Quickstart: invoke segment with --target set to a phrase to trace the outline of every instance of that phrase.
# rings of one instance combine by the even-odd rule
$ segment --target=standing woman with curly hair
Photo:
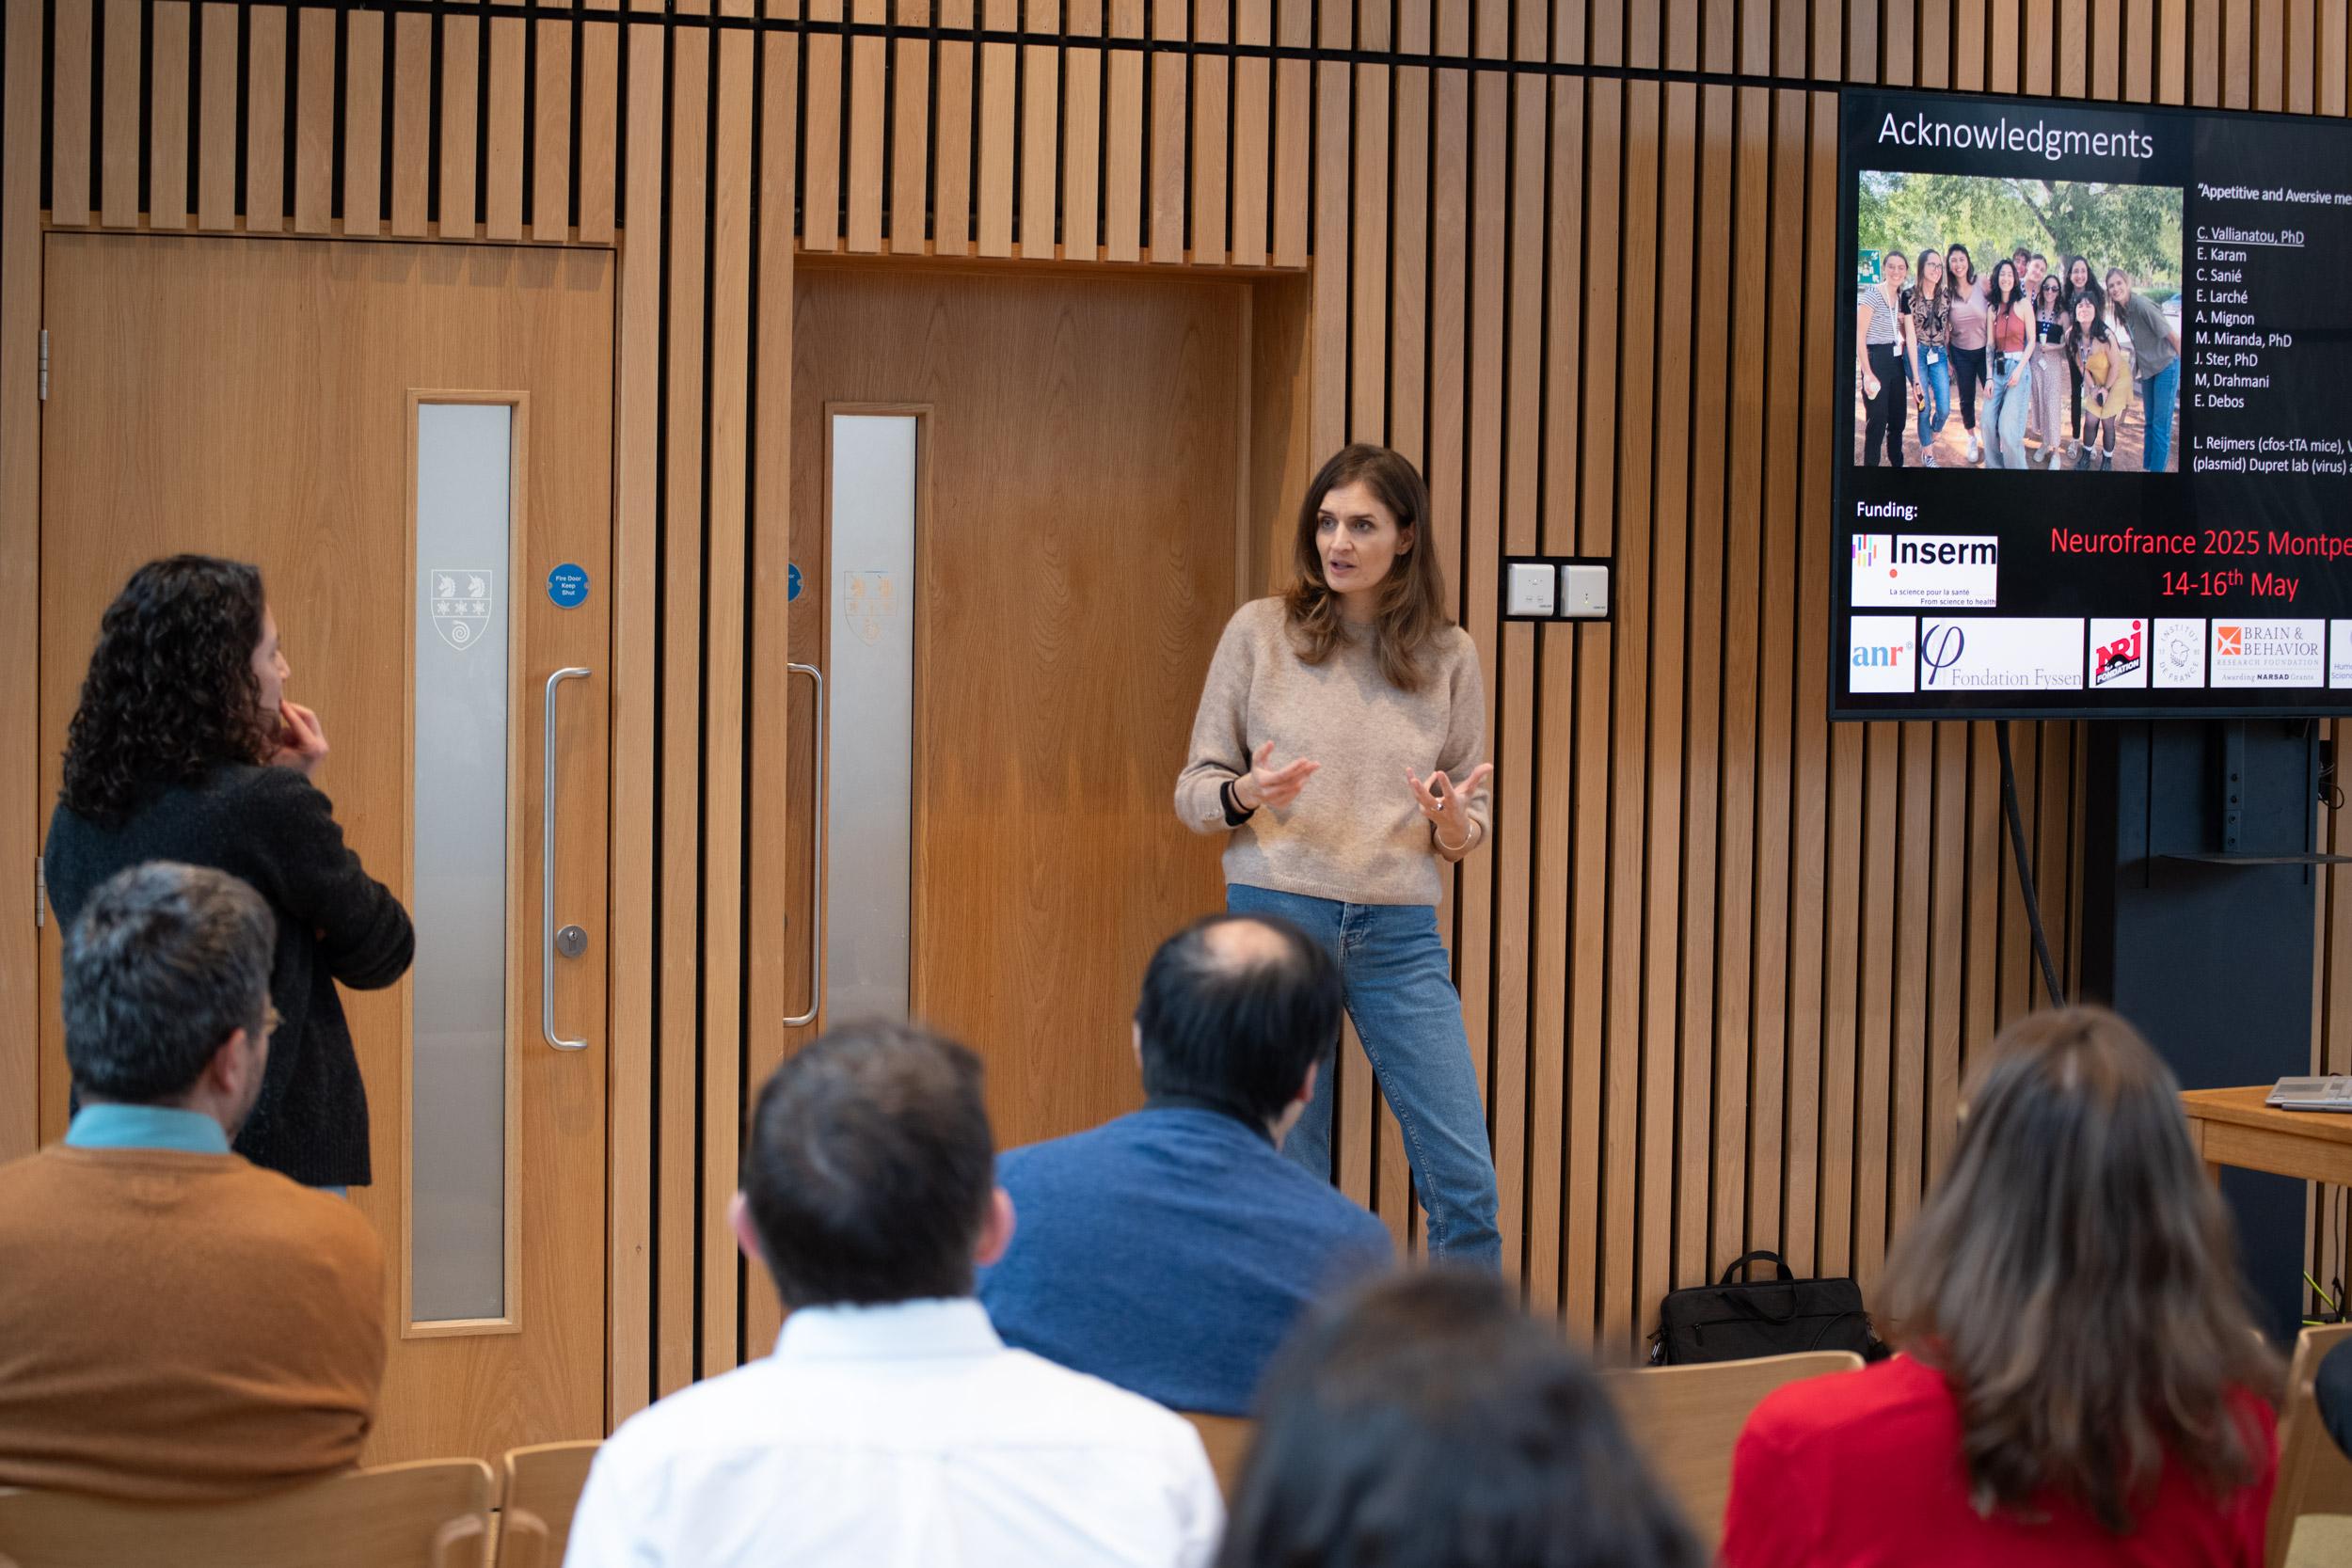
[[[394,895],[364,870],[311,777],[329,750],[316,714],[282,696],[289,672],[257,567],[215,558],[182,554],[139,567],[107,609],[69,732],[60,796],[44,850],[47,888],[61,923],[71,924],[90,893],[120,868],[160,859],[216,868],[245,879],[266,899],[278,922],[270,989],[278,1014],[259,1100],[237,1138],[236,1151],[305,1185],[339,1189],[371,1180],[367,1100],[336,983],[368,990],[392,985],[408,968],[414,948],[411,923]]]
[[[1226,626],[1207,677],[1175,800],[1178,816],[1197,832],[1228,834],[1224,866],[1232,912],[1283,916],[1313,935],[1341,965],[1347,1009],[1404,1135],[1433,1254],[1499,1268],[1496,1179],[1475,1070],[1436,915],[1443,865],[1462,861],[1487,834],[1483,680],[1474,645],[1446,613],[1442,573],[1428,545],[1428,492],[1414,466],[1389,449],[1359,443],[1332,456],[1308,486],[1294,539],[1295,582],[1285,594],[1246,604]],[[1283,1151],[1320,1180],[1329,1179],[1332,1092],[1327,1062]]]

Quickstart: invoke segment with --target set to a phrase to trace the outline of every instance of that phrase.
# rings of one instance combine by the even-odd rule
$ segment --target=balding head
[[[1277,918],[1221,914],[1196,923],[1162,944],[1147,971],[1136,1019],[1145,1090],[1155,1099],[1174,1096],[1208,1101],[1271,1126],[1280,1121],[1313,1069],[1336,1046],[1343,999],[1341,978],[1329,956],[1301,930]]]

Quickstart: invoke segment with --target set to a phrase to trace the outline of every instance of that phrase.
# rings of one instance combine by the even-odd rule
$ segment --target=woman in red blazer
[[[1788,1385],[1760,1404],[1740,1438],[1723,1550],[1724,1568],[2101,1564],[2260,1566],[2278,1455],[2273,1399],[2280,1369],[2257,1335],[2240,1294],[2229,1218],[2188,1140],[2172,1076],[2127,1022],[2101,1009],[2077,1008],[2031,1016],[2002,1035],[1969,1102],[1949,1170],[1890,1259],[1883,1288],[1904,1353],[1865,1370]]]

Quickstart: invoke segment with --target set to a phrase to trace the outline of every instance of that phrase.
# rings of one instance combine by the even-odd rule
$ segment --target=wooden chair
[[[1180,1412],[1198,1431],[1221,1493],[1231,1502],[1254,1434],[1255,1423],[1248,1418],[1191,1412]]]
[[[2319,1363],[2331,1349],[2352,1337],[2352,1323],[2304,1328],[2299,1335],[2292,1360],[2280,1429],[2280,1466],[2268,1521],[2266,1560],[2270,1568],[2281,1568],[2288,1560],[2298,1519],[2305,1515],[2352,1515],[2352,1461],[2338,1449],[2320,1419],[2312,1388]]]
[[[128,1565],[169,1564],[171,1568],[481,1568],[485,1561],[492,1473],[477,1459],[452,1459],[358,1470],[248,1499],[205,1504],[136,1504],[36,1490],[0,1490],[0,1562],[17,1568],[124,1568]]]
[[[588,1440],[544,1444],[512,1449],[505,1454],[496,1560],[498,1568],[555,1568],[563,1562],[572,1520],[600,1441]]]
[[[1731,1484],[1734,1447],[1749,1416],[1764,1398],[1781,1386],[1805,1378],[1861,1368],[1861,1357],[1851,1352],[1818,1352],[1692,1366],[1639,1369],[1603,1373],[1603,1382],[1654,1473],[1680,1505],[1710,1559],[1720,1544]]]

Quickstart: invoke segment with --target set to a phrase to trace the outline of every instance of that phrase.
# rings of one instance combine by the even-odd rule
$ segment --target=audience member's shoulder
[[[1089,1163],[1106,1155],[1118,1137],[1115,1132],[1126,1118],[1122,1117],[1094,1128],[1006,1150],[997,1159],[998,1178],[1004,1183],[1057,1175],[1075,1166]]]
[[[1197,1447],[1198,1437],[1185,1418],[1151,1400],[1091,1374],[1066,1368],[1025,1350],[1008,1348],[997,1362],[997,1373],[1026,1397],[1008,1403],[1009,1410],[1025,1410],[1049,1426],[1056,1441],[1077,1439],[1092,1447],[1184,1454]]]
[[[1940,1371],[1911,1357],[1899,1355],[1856,1370],[1804,1379],[1777,1389],[1758,1404],[1746,1429],[1789,1448],[1812,1442],[1836,1442],[1857,1435],[1867,1438],[1883,1432],[1887,1423],[1920,1418],[1938,1420],[1950,1418],[1957,1407]]]
[[[300,1238],[306,1247],[331,1251],[342,1259],[373,1259],[381,1256],[381,1241],[356,1206],[347,1198],[297,1183],[281,1174],[236,1157],[228,1180],[238,1191],[236,1205],[256,1232],[265,1237],[273,1233]]]

